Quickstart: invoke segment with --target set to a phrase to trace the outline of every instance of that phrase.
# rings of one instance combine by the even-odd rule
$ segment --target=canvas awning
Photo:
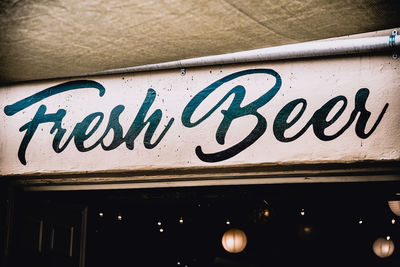
[[[213,1],[179,0],[153,1],[148,0],[110,1],[92,0],[94,1],[62,0],[19,1],[0,1],[0,82],[5,83],[11,82],[73,76],[110,69],[136,66],[204,56],[222,54],[246,50],[381,30],[399,26],[400,2],[393,0],[363,0],[349,1],[309,0],[305,1],[279,0],[217,0]]]

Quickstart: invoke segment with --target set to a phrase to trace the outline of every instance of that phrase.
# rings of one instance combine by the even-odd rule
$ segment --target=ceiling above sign
[[[201,1],[191,0],[151,1],[138,0],[122,1],[90,1],[68,0],[14,1],[0,1],[0,82],[10,82],[74,76],[110,69],[128,67],[246,50],[381,30],[399,26],[400,1],[376,0],[338,1],[320,0],[294,1],[290,0],[271,1],[230,0]]]

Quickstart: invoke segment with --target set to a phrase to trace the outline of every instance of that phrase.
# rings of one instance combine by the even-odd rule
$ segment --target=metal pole
[[[329,56],[358,54],[394,50],[400,46],[400,37],[395,29],[390,36],[386,36],[341,40],[314,41],[280,46],[219,55],[180,60],[156,64],[152,64],[140,66],[107,70],[89,74],[90,75],[95,75],[116,74],[134,72],[170,69],[180,69],[190,67],[220,65],[238,63],[259,62],[277,60],[314,57]]]

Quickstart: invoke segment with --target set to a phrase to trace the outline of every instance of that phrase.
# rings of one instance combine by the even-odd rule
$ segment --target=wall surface
[[[400,92],[399,88],[400,62],[389,55],[315,59],[188,69],[183,76],[179,70],[173,70],[70,80],[57,80],[0,87],[0,175],[65,173],[167,169],[191,167],[230,166],[244,164],[278,164],[400,160]]]

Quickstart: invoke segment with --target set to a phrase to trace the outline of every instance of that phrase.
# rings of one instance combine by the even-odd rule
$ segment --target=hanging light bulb
[[[270,216],[270,212],[268,208],[265,208],[263,214],[264,217],[269,217]]]
[[[243,251],[247,244],[247,238],[245,234],[242,230],[238,229],[231,229],[227,231],[223,234],[222,241],[223,248],[227,251],[231,253],[238,253],[242,251]]]
[[[269,203],[265,200],[262,201],[264,202],[266,206],[263,211],[263,216],[265,217],[269,217],[271,213],[270,211],[270,207]]]
[[[400,201],[394,200],[392,201],[388,201],[388,204],[391,210],[395,215],[400,216]]]
[[[265,223],[270,222],[272,218],[273,212],[269,204],[266,200],[264,200],[262,205],[260,206],[257,205],[257,206],[253,211],[251,215],[251,219],[252,219],[254,223],[258,224],[261,223]]]
[[[373,250],[376,255],[381,258],[385,258],[390,256],[393,254],[394,250],[394,244],[392,240],[390,240],[390,236],[389,235],[386,239],[381,237],[382,238],[378,238],[373,244]]]

